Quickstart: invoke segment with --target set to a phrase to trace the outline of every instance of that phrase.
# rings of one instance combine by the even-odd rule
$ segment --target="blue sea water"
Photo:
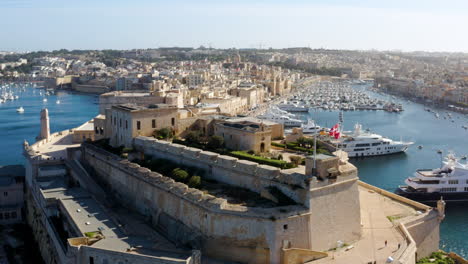
[[[51,133],[77,127],[97,115],[98,111],[98,97],[93,95],[79,94],[73,94],[69,92],[59,91],[55,95],[45,96],[45,90],[29,87],[24,90],[17,88],[10,89],[14,94],[19,96],[18,100],[7,101],[0,104],[0,165],[17,164],[23,164],[22,148],[24,140],[27,140],[30,144],[34,143],[36,137],[40,131],[40,111],[44,108],[48,108],[50,121]],[[24,107],[25,112],[21,114],[15,110],[20,107]],[[43,102],[43,98],[47,98],[47,102]],[[57,100],[60,100],[60,104],[56,104]]]
[[[356,86],[353,88],[364,90],[373,97],[403,104],[404,111],[400,113],[392,113],[384,111],[350,111],[344,112],[344,130],[353,131],[355,123],[361,123],[364,129],[368,128],[373,132],[398,140],[412,141],[416,143],[405,153],[391,155],[352,159],[352,163],[358,167],[360,180],[392,192],[400,185],[404,185],[404,179],[412,175],[417,169],[426,168],[435,168],[441,166],[441,157],[451,150],[457,155],[468,155],[468,130],[463,129],[461,125],[468,125],[468,117],[458,113],[450,112],[454,121],[448,118],[447,110],[432,108],[440,114],[440,120],[432,113],[425,111],[425,106],[405,100],[368,91],[362,86]],[[468,234],[468,203],[460,205],[448,204],[446,208],[446,218],[441,225],[441,249],[448,251],[453,251],[468,258],[468,242],[466,238]],[[331,127],[339,120],[337,111],[312,111],[307,114],[299,115],[303,119],[309,118],[316,121],[319,126]],[[439,155],[436,150],[442,150],[445,154]],[[419,144],[424,148],[418,149]]]
[[[436,119],[434,115],[424,110],[424,106],[404,100],[369,92],[374,97],[395,101],[403,104],[405,111],[401,113],[390,113],[382,111],[354,111],[344,112],[344,124],[345,130],[353,130],[353,126],[357,122],[377,133],[395,139],[411,140],[416,143],[405,153],[393,155],[350,160],[358,167],[361,180],[387,190],[392,191],[417,169],[438,167],[441,163],[441,156],[435,152],[440,149],[446,152],[451,150],[460,155],[468,155],[468,131],[460,127],[468,124],[468,118],[458,113],[451,113],[455,122],[448,119],[443,119],[447,111],[439,109],[433,109],[440,113],[441,119]],[[38,94],[44,90],[28,88],[24,91],[13,90],[20,98],[14,101],[8,101],[0,105],[0,165],[25,163],[22,154],[22,144],[25,139],[31,143],[35,141],[35,137],[39,134],[40,124],[40,110],[46,106],[49,111],[50,123],[52,132],[60,131],[76,127],[94,117],[98,112],[98,97],[93,95],[75,94],[60,91],[55,95],[47,96],[48,102],[43,102],[44,95]],[[468,258],[468,214],[467,205],[459,205],[447,204],[446,218],[441,225],[441,248],[447,251],[454,251],[463,256]],[[331,127],[338,121],[338,112],[322,111],[312,111],[306,115],[300,115],[304,119],[309,118],[315,120],[319,125]],[[15,111],[22,105],[26,111],[21,115]],[[418,150],[417,145],[422,145],[424,149]],[[60,100],[61,104],[56,104],[56,100]],[[366,89],[362,86],[355,89]]]

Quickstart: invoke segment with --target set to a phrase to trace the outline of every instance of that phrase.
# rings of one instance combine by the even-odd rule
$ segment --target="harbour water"
[[[424,110],[424,106],[401,99],[395,99],[388,96],[369,92],[373,96],[387,100],[402,103],[405,111],[400,113],[393,113],[382,111],[352,111],[344,112],[345,130],[352,130],[355,123],[359,122],[366,128],[370,128],[373,132],[396,139],[412,140],[416,143],[405,153],[393,155],[350,160],[358,167],[361,180],[387,190],[392,191],[417,169],[438,167],[441,163],[441,155],[437,154],[437,150],[447,151],[451,150],[460,155],[468,155],[468,131],[461,127],[468,124],[468,118],[460,114],[452,113],[453,121],[442,118],[446,115],[446,110],[434,109],[440,114],[441,118],[436,120],[435,115]],[[48,107],[52,132],[60,131],[78,126],[94,117],[98,113],[97,96],[59,92],[55,95],[46,96],[48,102],[43,102],[44,96],[39,94],[41,90],[29,88],[24,91],[14,90],[19,99],[0,104],[0,165],[23,163],[22,144],[24,139],[34,142],[40,128],[39,113],[42,108]],[[464,230],[468,230],[468,204],[462,205],[447,204],[446,218],[441,226],[441,248],[447,251],[454,251],[463,256],[468,258],[468,242]],[[303,119],[309,118],[315,120],[319,125],[331,127],[338,121],[338,112],[312,110],[309,114],[301,115]],[[15,111],[22,105],[26,111],[21,115]],[[362,85],[355,89],[366,89]],[[423,149],[418,149],[417,145],[422,145]],[[60,104],[55,103],[60,99]]]
[[[389,96],[367,91],[371,96],[403,104],[404,111],[400,113],[394,113],[383,111],[350,111],[344,112],[344,130],[353,130],[354,124],[359,122],[365,129],[369,128],[373,132],[398,140],[401,138],[406,141],[416,142],[407,152],[393,155],[351,159],[352,163],[358,167],[360,179],[366,182],[392,192],[400,185],[404,184],[405,178],[411,176],[417,169],[428,168],[435,168],[441,166],[441,159],[448,151],[452,151],[457,155],[468,155],[468,130],[463,129],[461,125],[468,125],[468,117],[451,111],[452,119],[447,118],[447,110],[433,109],[441,115],[438,120],[433,113],[425,111],[425,106],[402,99],[394,98]],[[466,233],[462,230],[468,230],[468,203],[456,205],[452,204],[447,204],[446,218],[441,226],[441,248],[446,251],[453,251],[468,258],[468,240],[466,240]],[[308,118],[315,120],[318,125],[330,127],[338,122],[338,111],[316,111],[312,110],[307,114],[300,115],[302,119]],[[367,89],[363,86],[356,86],[355,89]],[[438,154],[436,150],[443,150],[443,155]],[[418,149],[419,144],[424,148]]]
[[[19,96],[19,99],[5,102],[0,104],[0,165],[15,164],[23,164],[22,146],[25,139],[30,143],[35,142],[35,137],[40,133],[40,110],[45,107],[49,110],[51,132],[61,131],[76,127],[96,116],[98,112],[98,97],[92,95],[76,94],[60,91],[54,94],[45,97],[45,91],[40,89],[37,89],[29,87],[22,91],[18,88],[10,89],[14,94]],[[20,107],[24,108],[24,113],[17,113],[16,109]],[[43,102],[43,98],[47,98],[47,102]],[[59,104],[56,103],[59,99]]]

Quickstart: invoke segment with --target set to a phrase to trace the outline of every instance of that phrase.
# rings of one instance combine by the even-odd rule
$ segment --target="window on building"
[[[97,127],[95,127],[95,134],[99,134],[99,128]]]
[[[94,257],[91,257],[90,255],[89,260],[89,264],[94,264]]]
[[[0,220],[3,220],[3,213],[0,212]]]
[[[128,120],[125,120],[125,128],[128,129]]]
[[[17,213],[16,212],[12,212],[11,214],[11,218],[14,219],[18,218],[17,217]]]
[[[119,119],[119,126],[122,127],[122,119]]]
[[[156,121],[154,118],[152,121],[152,128],[156,128]]]
[[[10,213],[9,212],[6,212],[4,213],[5,219],[10,219]]]
[[[448,183],[451,184],[458,184],[458,180],[449,180]]]
[[[175,118],[171,118],[171,123],[173,127],[175,124]]]
[[[140,130],[141,128],[141,122],[139,121],[137,121],[137,130]]]
[[[465,187],[464,190],[466,192],[468,192],[468,187]]]
[[[286,230],[288,229],[288,225],[286,223],[284,226],[283,224],[283,229]]]
[[[451,188],[442,188],[441,187],[440,192],[456,192],[457,188],[449,187]]]
[[[8,196],[8,192],[4,192],[4,196],[7,197]]]

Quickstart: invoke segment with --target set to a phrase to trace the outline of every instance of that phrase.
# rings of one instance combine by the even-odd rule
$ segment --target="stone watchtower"
[[[48,112],[47,108],[45,108],[41,110],[41,130],[38,139],[44,139],[48,140],[50,136],[50,129]]]

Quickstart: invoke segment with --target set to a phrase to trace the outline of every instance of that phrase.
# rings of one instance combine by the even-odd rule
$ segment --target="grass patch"
[[[387,219],[391,222],[393,222],[403,217],[399,215],[394,215],[392,216],[387,216]]]
[[[84,233],[86,237],[90,238],[94,238],[99,235],[99,232],[97,231],[93,231],[95,232],[86,232]]]
[[[433,252],[429,257],[423,258],[418,261],[417,260],[417,264],[456,264],[456,261],[447,256],[447,254],[443,252],[439,251],[437,252]],[[433,260],[435,261],[431,261],[431,259]]]

